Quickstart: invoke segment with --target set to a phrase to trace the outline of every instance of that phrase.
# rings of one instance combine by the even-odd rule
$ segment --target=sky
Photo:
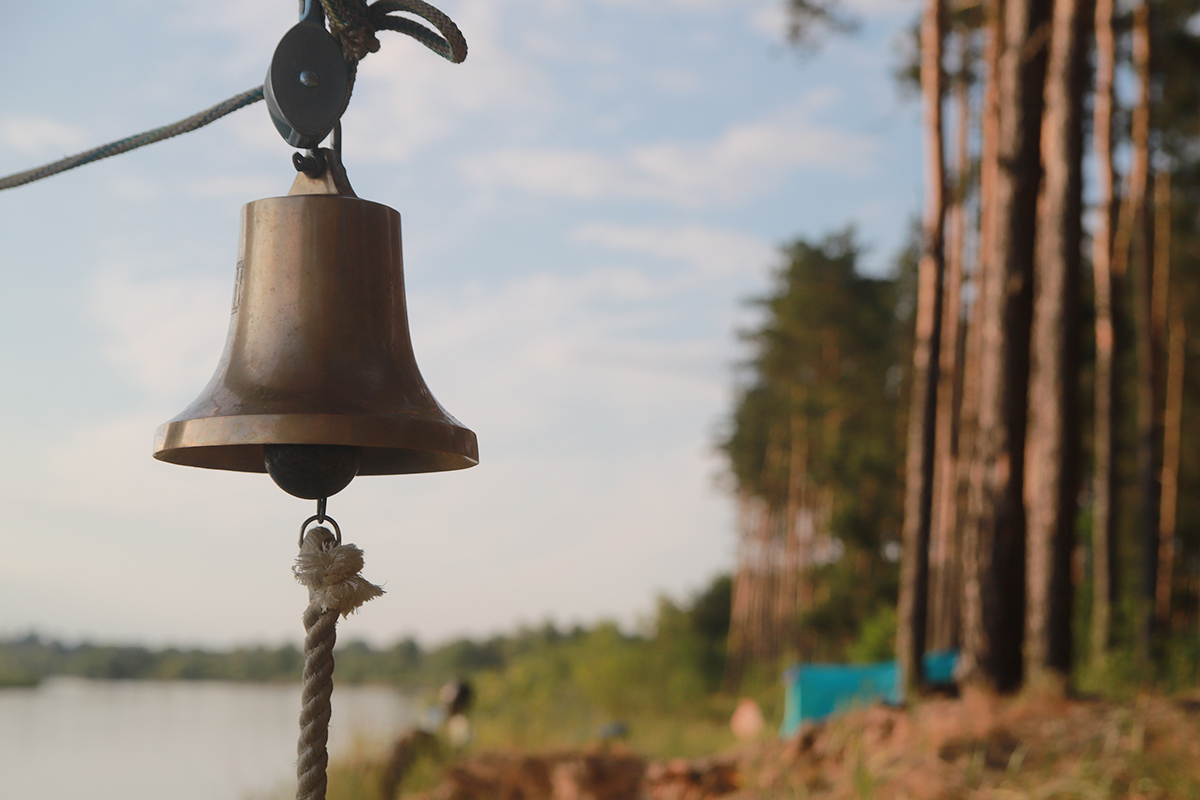
[[[396,208],[402,216],[409,323],[420,372],[442,405],[479,436],[480,465],[457,473],[359,478],[329,501],[329,512],[366,555],[364,575],[387,591],[341,625],[340,636],[382,645],[410,635],[428,644],[552,621],[563,626],[612,618],[631,628],[652,614],[658,594],[684,600],[735,564],[734,504],[716,445],[736,397],[741,331],[757,320],[749,299],[769,292],[782,244],[856,226],[872,274],[888,272],[921,200],[919,109],[894,83],[901,38],[918,13],[915,0],[853,0],[862,27],[805,56],[787,47],[781,0],[438,0],[471,45],[466,62],[453,66],[401,34],[381,32],[382,49],[363,61],[344,124],[344,164],[358,196]],[[291,576],[299,524],[316,509],[276,488],[267,476],[184,468],[151,458],[153,431],[197,397],[217,365],[226,333],[243,203],[286,193],[294,177],[291,154],[259,103],[190,134],[0,194],[0,637],[35,632],[60,639],[212,647],[300,640],[305,591]],[[295,0],[216,0],[203,4],[66,0],[53,4],[3,2],[0,58],[0,176],[177,120],[261,83],[276,43],[295,21]]]

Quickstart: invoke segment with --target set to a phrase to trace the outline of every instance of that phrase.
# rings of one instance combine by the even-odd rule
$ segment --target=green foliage
[[[94,679],[123,680],[127,679],[261,681],[299,680],[303,661],[300,651],[294,646],[241,648],[225,652],[170,648],[159,650],[130,646],[83,644],[72,646],[44,640],[33,634],[22,638],[0,643],[0,676],[22,676],[34,680],[53,675],[68,675]]]
[[[732,710],[731,700],[714,696],[723,668],[724,641],[728,632],[730,578],[722,575],[684,605],[661,597],[652,624],[644,634],[630,634],[610,622],[562,635],[547,627],[537,634],[528,630],[504,641],[508,656],[503,666],[473,673],[478,698],[474,715],[479,745],[536,748],[581,745],[594,740],[599,726],[619,719],[629,727],[633,744],[646,752],[670,755],[697,754],[728,743],[727,719]]]
[[[810,51],[816,49],[821,43],[822,35],[827,33],[848,34],[856,31],[860,24],[859,19],[838,0],[786,0],[787,34],[789,42],[802,51]]]
[[[765,312],[762,326],[743,335],[754,351],[748,384],[742,388],[729,433],[722,444],[738,487],[777,505],[786,501],[790,475],[786,460],[767,456],[792,435],[793,419],[802,423],[810,481],[835,490],[835,533],[863,544],[876,540],[880,524],[895,517],[898,440],[895,421],[899,395],[895,281],[864,276],[856,269],[861,250],[850,228],[813,244],[800,239],[783,250],[787,261],[777,275],[775,291],[755,301]]]
[[[857,663],[866,663],[889,660],[895,658],[895,649],[894,645],[897,626],[897,616],[895,607],[891,605],[881,605],[874,614],[864,621],[856,641],[847,648],[848,660]]]
[[[784,248],[785,263],[776,274],[773,291],[754,301],[763,311],[762,324],[743,335],[753,351],[727,433],[720,442],[740,494],[758,498],[777,511],[799,502],[797,486],[805,487],[804,512],[819,520],[815,532],[831,549],[808,566],[815,604],[795,621],[794,654],[804,660],[845,660],[865,621],[895,602],[896,565],[883,556],[887,545],[899,539],[902,454],[901,401],[910,334],[915,257],[906,250],[893,277],[870,277],[858,271],[862,249],[850,228],[814,242],[799,240]]]
[[[697,638],[697,663],[707,692],[715,692],[720,686],[724,671],[732,602],[732,578],[724,574],[714,579],[710,585],[695,598],[689,614],[691,627]]]

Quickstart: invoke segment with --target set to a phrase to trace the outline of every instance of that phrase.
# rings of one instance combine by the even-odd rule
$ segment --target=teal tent
[[[784,672],[785,702],[784,718],[780,733],[785,738],[792,736],[803,722],[818,721],[836,713],[875,702],[899,705],[902,700],[897,664],[894,660],[867,664],[796,664]],[[931,684],[952,684],[958,653],[954,651],[926,653],[924,660],[926,681]]]

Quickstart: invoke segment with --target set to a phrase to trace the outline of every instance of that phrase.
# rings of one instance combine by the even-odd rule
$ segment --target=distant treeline
[[[162,648],[83,643],[70,645],[31,634],[24,637],[0,641],[0,684],[25,683],[51,676],[64,675],[95,679],[194,680],[213,680],[247,682],[299,682],[303,663],[302,651],[294,645],[244,647],[228,650]],[[384,682],[402,686],[418,686],[442,676],[474,672],[503,665],[505,655],[531,638],[550,641],[582,635],[582,628],[564,633],[549,624],[541,629],[483,640],[459,639],[427,650],[409,637],[383,649],[362,641],[351,641],[339,646],[336,653],[338,682],[361,683]]]
[[[459,638],[427,649],[410,637],[382,649],[363,641],[348,641],[336,650],[336,676],[339,683],[385,683],[407,689],[432,688],[455,676],[472,676],[487,672],[499,673],[530,657],[572,651],[592,639],[617,636],[625,645],[653,649],[662,636],[667,618],[688,637],[688,664],[674,664],[674,668],[694,668],[710,686],[719,681],[724,658],[724,640],[728,630],[729,577],[721,577],[686,603],[677,605],[663,598],[651,630],[643,634],[619,634],[610,623],[561,629],[551,623],[481,640]],[[245,682],[299,682],[303,663],[302,651],[294,645],[245,647],[228,650],[214,650],[90,644],[66,644],[32,634],[0,641],[0,686],[30,684],[51,676],[74,676],[93,679],[210,680]]]

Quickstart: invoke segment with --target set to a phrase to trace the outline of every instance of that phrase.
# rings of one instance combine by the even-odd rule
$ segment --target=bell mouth
[[[446,422],[415,418],[334,414],[269,414],[177,419],[160,426],[155,437],[154,458],[179,465],[212,469],[264,473],[267,445],[334,445],[360,448],[357,475],[407,474],[465,469],[479,464],[476,434],[464,427]]]

